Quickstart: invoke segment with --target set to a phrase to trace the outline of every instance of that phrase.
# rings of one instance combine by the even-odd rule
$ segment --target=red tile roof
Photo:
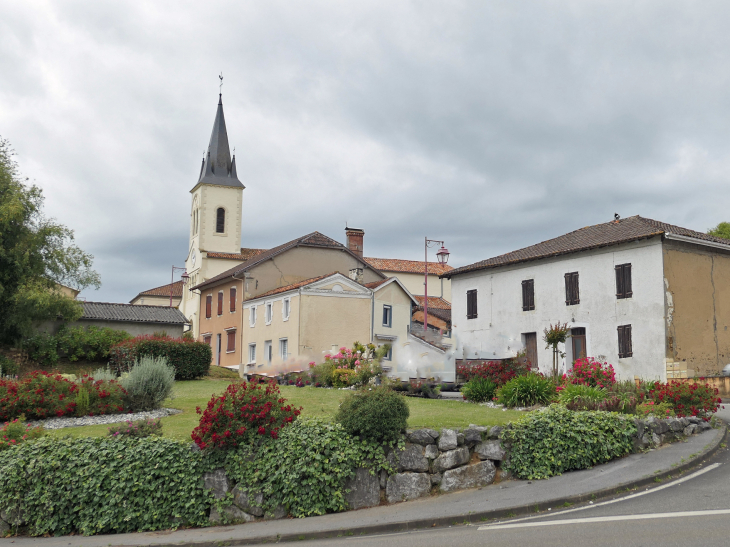
[[[389,281],[392,278],[387,278],[375,282],[365,283],[364,286],[372,290]]]
[[[424,261],[419,261],[395,259],[389,259],[366,257],[363,259],[374,268],[383,272],[413,273],[418,274],[425,274]],[[428,268],[429,274],[441,275],[454,269],[450,266],[441,264],[437,262],[428,262]]]
[[[308,279],[291,284],[275,289],[266,292],[256,296],[246,299],[247,300],[253,300],[286,292],[292,290],[300,288],[336,274],[339,272],[335,272]]]
[[[428,306],[429,310],[434,309],[438,309],[451,310],[451,303],[440,297],[434,297],[428,296]],[[423,308],[424,302],[424,296],[413,295],[418,302],[419,307]]]
[[[172,287],[172,294],[173,298],[182,298],[183,292],[183,283],[181,280],[173,283],[154,288],[146,291],[140,292],[133,300],[143,296],[161,296],[169,298],[171,289]]]
[[[233,260],[246,261],[266,251],[266,249],[241,248],[241,252],[239,253],[206,252],[207,257],[211,258],[228,259]]]
[[[662,222],[638,216],[626,218],[583,228],[555,238],[518,250],[452,270],[443,276],[447,278],[464,273],[573,253],[639,240],[666,234],[672,234],[727,245],[730,251],[730,241]]]

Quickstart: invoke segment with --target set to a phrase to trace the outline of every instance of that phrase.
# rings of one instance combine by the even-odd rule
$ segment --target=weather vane
[[[219,89],[219,93],[223,93],[222,92],[223,79],[222,70],[219,76],[220,82]]]

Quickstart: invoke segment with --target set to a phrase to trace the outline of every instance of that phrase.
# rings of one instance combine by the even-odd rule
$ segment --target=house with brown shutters
[[[531,246],[452,270],[443,275],[452,282],[452,323],[457,359],[505,359],[524,349],[532,363],[544,372],[549,372],[552,356],[542,339],[544,329],[557,322],[569,324],[571,335],[564,347],[563,371],[578,357],[589,356],[612,363],[619,378],[661,379],[698,376],[719,372],[730,359],[730,241],[648,218],[633,216],[587,227]]]

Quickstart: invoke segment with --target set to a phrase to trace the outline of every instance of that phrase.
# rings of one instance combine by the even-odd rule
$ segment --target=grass
[[[409,428],[464,428],[471,424],[484,425],[500,425],[523,416],[524,412],[509,410],[505,411],[457,401],[426,399],[406,397],[410,409]],[[213,395],[219,394],[231,383],[231,379],[213,378],[209,377],[202,380],[176,382],[174,398],[165,402],[163,406],[183,410],[181,414],[162,418],[164,436],[179,440],[190,440],[190,434],[199,421],[199,416],[195,410],[197,406],[204,407]],[[315,388],[311,387],[299,388],[292,386],[280,386],[282,396],[295,406],[303,408],[302,417],[315,417],[332,420],[343,398],[347,395],[348,391],[344,390]],[[107,434],[109,425],[96,425],[48,431],[53,435],[60,436],[69,435],[74,437],[87,436],[102,436]],[[219,374],[226,374],[218,369]]]

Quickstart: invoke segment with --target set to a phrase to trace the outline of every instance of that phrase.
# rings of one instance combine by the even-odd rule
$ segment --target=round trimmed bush
[[[499,403],[503,404],[508,407],[522,406],[524,407],[539,404],[547,404],[553,401],[556,395],[556,387],[552,380],[545,377],[538,373],[531,373],[527,375],[514,378],[500,388],[497,395]]]
[[[465,399],[477,403],[491,401],[494,396],[497,389],[497,384],[490,380],[485,378],[475,377],[464,385],[461,391]]]
[[[159,358],[144,356],[138,360],[129,373],[122,381],[122,385],[126,389],[128,407],[134,411],[143,411],[158,408],[164,400],[170,396],[175,383],[175,370],[168,363],[167,359],[163,357]]]
[[[409,408],[403,397],[397,393],[387,388],[373,388],[349,394],[342,402],[335,418],[349,434],[378,442],[389,442],[396,441],[406,428],[409,412]]]

